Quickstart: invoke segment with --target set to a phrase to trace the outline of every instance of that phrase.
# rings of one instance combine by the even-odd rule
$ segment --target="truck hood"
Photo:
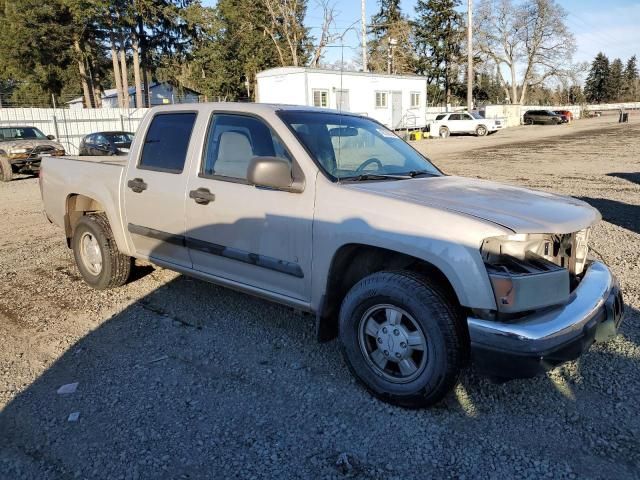
[[[507,228],[516,233],[571,233],[588,227],[601,218],[599,212],[585,202],[569,197],[481,180],[452,176],[440,176],[407,180],[354,183],[350,187],[366,192],[434,208],[445,209],[485,220]]]
[[[16,140],[0,141],[0,149],[8,153],[14,149],[20,149],[24,148],[28,149],[32,149],[36,147],[52,147],[56,150],[64,150],[63,146],[59,143],[51,140],[45,139],[27,139],[23,140]]]

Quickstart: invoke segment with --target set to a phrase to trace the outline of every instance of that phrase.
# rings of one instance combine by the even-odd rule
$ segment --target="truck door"
[[[247,168],[251,159],[257,156],[276,156],[294,162],[282,142],[265,120],[255,116],[238,113],[213,113],[206,135],[202,161],[194,165],[188,189],[187,212],[187,242],[195,270],[300,300],[308,301],[311,277],[312,226],[314,193],[310,185],[302,192],[297,193],[261,188],[248,184],[246,178]]]
[[[145,137],[142,142],[135,142],[136,150],[131,152],[131,158],[124,182],[124,207],[125,227],[129,232],[137,254],[143,257],[161,260],[185,267],[191,267],[192,263],[184,241],[185,229],[185,201],[190,159],[195,153],[196,147],[190,145],[190,138],[196,122],[196,112],[179,111],[181,112],[163,111],[155,114],[148,124]],[[141,131],[146,132],[143,124]]]

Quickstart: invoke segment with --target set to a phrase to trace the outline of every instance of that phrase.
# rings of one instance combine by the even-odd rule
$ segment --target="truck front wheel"
[[[11,181],[13,176],[13,172],[12,167],[9,161],[6,157],[0,156],[0,181],[7,182]]]
[[[87,284],[96,289],[106,289],[124,285],[130,276],[132,261],[131,257],[124,255],[119,252],[111,229],[108,220],[104,214],[92,214],[81,217],[75,229],[72,240],[72,247],[76,263],[81,275]]]
[[[353,374],[374,395],[387,402],[409,408],[425,407],[440,401],[456,384],[468,348],[456,309],[435,286],[422,276],[405,271],[375,273],[363,279],[352,288],[343,301],[339,321],[342,350],[346,363]]]

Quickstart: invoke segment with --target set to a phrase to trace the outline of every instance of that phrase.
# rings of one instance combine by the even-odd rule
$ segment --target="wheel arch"
[[[324,292],[316,313],[316,333],[320,341],[327,341],[336,337],[338,332],[338,315],[341,303],[348,291],[361,279],[373,273],[385,270],[406,270],[419,273],[430,279],[456,307],[461,308],[461,303],[453,284],[443,271],[434,264],[430,262],[412,255],[382,247],[358,243],[349,243],[341,246],[334,254],[329,267]]]

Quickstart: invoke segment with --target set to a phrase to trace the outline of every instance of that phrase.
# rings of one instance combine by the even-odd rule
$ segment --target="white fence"
[[[0,126],[10,126],[27,125],[37,127],[47,135],[54,135],[69,154],[77,154],[80,141],[86,134],[102,131],[127,131],[135,133],[141,120],[148,109],[85,109],[21,108],[0,108]]]

